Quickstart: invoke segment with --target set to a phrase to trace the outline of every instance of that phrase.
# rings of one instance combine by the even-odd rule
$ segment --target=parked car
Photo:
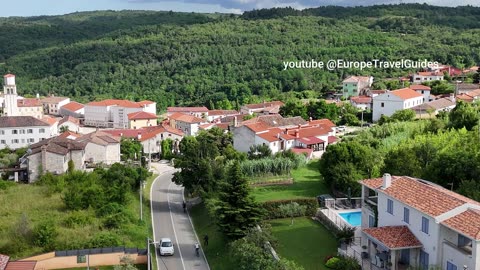
[[[345,132],[346,130],[346,126],[338,126],[336,129],[337,132]]]
[[[163,238],[160,240],[159,247],[159,251],[161,256],[168,255],[174,255],[174,246],[170,238]]]

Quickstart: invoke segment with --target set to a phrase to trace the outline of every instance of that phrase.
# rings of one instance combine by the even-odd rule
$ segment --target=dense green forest
[[[284,69],[282,61],[343,59],[350,60],[371,60],[426,59],[461,67],[468,67],[480,62],[480,28],[478,24],[479,7],[444,8],[422,5],[393,5],[351,8],[325,7],[304,11],[292,16],[270,16],[247,13],[242,16],[212,14],[208,15],[166,12],[101,12],[79,13],[62,16],[0,19],[0,59],[4,59],[0,66],[0,72],[18,74],[19,93],[32,95],[36,93],[66,95],[82,102],[106,98],[150,99],[156,101],[160,110],[172,105],[205,105],[228,109],[249,102],[255,102],[265,99],[314,98],[329,90],[337,89],[342,79],[349,75],[371,74],[377,78],[406,76],[414,70],[377,69],[363,70],[340,69],[333,71],[318,69]],[[288,12],[289,9],[274,9],[270,12]]]

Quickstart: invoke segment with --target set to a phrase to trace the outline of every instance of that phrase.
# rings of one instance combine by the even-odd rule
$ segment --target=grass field
[[[320,175],[318,168],[319,166],[319,161],[317,160],[309,163],[303,167],[292,171],[291,174],[294,180],[294,184],[290,185],[269,186],[252,188],[252,193],[256,200],[260,202],[275,200],[289,199],[307,197],[314,197],[321,194],[329,193],[329,191]]]
[[[290,219],[279,219],[270,221],[273,236],[277,239],[276,251],[283,257],[294,261],[305,268],[305,270],[328,270],[324,265],[324,258],[329,255],[335,255],[337,250],[337,242],[333,235],[321,224],[306,217],[295,218],[293,226]]]
[[[190,209],[190,213],[194,226],[196,232],[200,239],[207,233],[209,237],[209,243],[208,247],[202,246],[207,258],[209,264],[211,269],[216,270],[225,270],[236,269],[236,268],[228,253],[228,246],[227,239],[219,232],[217,230],[216,226],[213,221],[209,216],[208,212],[203,204],[200,204],[195,206]]]

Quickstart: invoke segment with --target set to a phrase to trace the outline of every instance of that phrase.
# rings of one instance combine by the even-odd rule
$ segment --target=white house
[[[80,142],[58,136],[56,137],[41,141],[34,144],[29,147],[29,153],[27,157],[28,171],[28,179],[30,183],[36,181],[40,174],[48,172],[55,174],[60,174],[65,173],[68,169],[68,162],[72,159],[75,170],[85,170],[85,154],[86,142]]]
[[[56,97],[52,95],[48,97],[40,99],[40,101],[42,104],[44,108],[44,112],[45,114],[54,115],[60,115],[60,109],[61,107],[70,103],[70,98],[66,97]]]
[[[27,146],[52,137],[58,134],[56,121],[46,121],[30,116],[5,116],[0,118],[0,149],[8,147],[11,149],[15,149]]]
[[[418,105],[423,104],[423,100],[424,96],[409,88],[397,89],[399,90],[387,91],[386,93],[373,97],[373,121],[378,121],[382,115],[389,116],[393,115],[397,111],[405,109],[409,109],[413,107]]]
[[[62,116],[71,116],[77,118],[83,118],[85,113],[85,107],[83,104],[73,101],[72,101],[60,107],[59,114]]]
[[[90,126],[101,127],[128,128],[129,124],[128,114],[136,112],[142,111],[154,114],[156,113],[156,103],[151,101],[134,102],[127,100],[108,99],[101,101],[91,102],[85,105],[85,119],[84,124]]]
[[[413,84],[408,87],[418,93],[423,95],[423,101],[424,103],[433,100],[431,97],[431,88],[427,86],[419,84]]]
[[[75,141],[82,142],[86,142],[85,153],[85,160],[90,163],[97,164],[95,163],[112,164],[120,161],[120,138],[101,131],[97,131],[87,134],[86,134],[81,137],[76,139]]]
[[[390,265],[392,270],[403,269],[410,266],[428,269],[432,266],[438,266],[442,269],[480,269],[480,203],[460,195],[442,187],[424,180],[403,176],[392,176],[386,174],[381,178],[361,180],[362,188],[362,220],[361,224],[362,236],[362,245],[367,247],[366,251],[369,255],[370,261],[378,267]]]
[[[79,119],[75,118],[71,116],[65,116],[59,121],[58,125],[59,133],[63,126],[64,127],[68,130],[74,132],[74,133],[78,133],[80,130],[80,123]]]
[[[189,115],[181,113],[175,113],[169,116],[168,117],[168,118],[170,122],[170,126],[172,127],[180,130],[187,135],[196,135],[199,130],[199,126],[202,124],[205,124],[209,122],[205,119],[199,118],[193,115]]]
[[[360,110],[371,110],[372,106],[372,97],[366,96],[354,96],[350,98],[350,104]]]
[[[268,102],[264,101],[263,103],[251,104],[247,104],[242,106],[241,109],[241,114],[248,114],[252,115],[253,113],[262,114],[275,114],[279,112],[280,107],[284,105],[284,103],[280,101],[274,101]]]
[[[179,113],[190,115],[192,115],[198,118],[204,118],[208,116],[209,112],[208,108],[203,106],[204,107],[167,107],[167,116],[171,116],[172,114]]]
[[[420,83],[431,81],[443,80],[444,78],[444,74],[441,72],[437,72],[419,72],[413,75],[413,83],[422,84]]]

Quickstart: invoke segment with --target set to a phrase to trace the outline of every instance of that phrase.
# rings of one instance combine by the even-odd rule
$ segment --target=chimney
[[[311,117],[309,117],[309,122],[312,122],[313,120],[313,118]]]
[[[37,100],[38,99],[40,99],[40,96],[38,92],[36,95]]]
[[[277,134],[277,139],[280,139],[280,133]]]
[[[137,139],[140,140],[141,140],[142,136],[140,132],[139,132],[137,136]]]
[[[383,174],[383,182],[382,189],[385,189],[391,186],[391,175],[387,173]]]
[[[299,138],[299,133],[297,129],[295,132],[295,137],[298,138]]]

